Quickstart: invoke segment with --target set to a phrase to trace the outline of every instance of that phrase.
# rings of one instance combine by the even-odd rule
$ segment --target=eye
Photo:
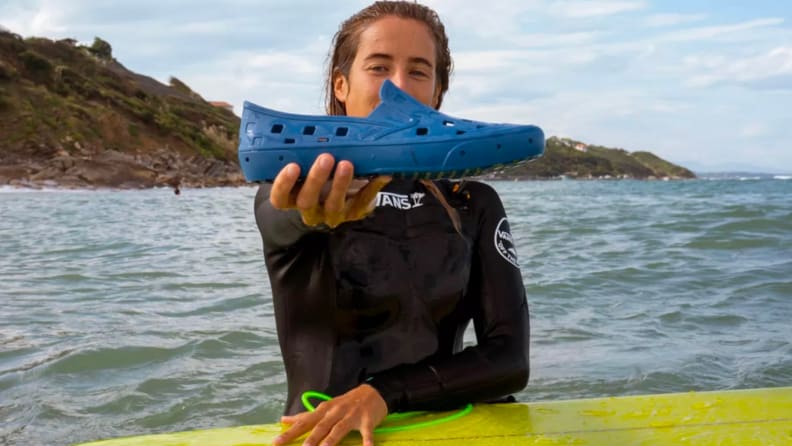
[[[420,77],[427,77],[430,75],[424,71],[418,70],[414,70],[409,73],[413,76]]]
[[[370,67],[369,66],[369,71],[371,71],[377,73],[383,73],[387,72],[387,67],[382,65],[375,65]]]

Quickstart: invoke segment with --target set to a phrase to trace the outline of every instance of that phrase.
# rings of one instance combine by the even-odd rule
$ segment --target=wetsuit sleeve
[[[468,290],[462,304],[473,313],[477,344],[451,356],[441,357],[433,356],[417,364],[404,365],[373,375],[367,382],[377,389],[386,401],[390,412],[399,412],[411,410],[448,409],[472,402],[490,401],[524,389],[529,377],[529,313],[521,274],[518,268],[504,209],[496,191],[483,183],[469,183],[465,188],[471,195],[470,205],[477,219],[479,231],[475,241],[475,251]]]
[[[268,183],[260,186],[255,198],[254,205],[255,218],[262,237],[265,253],[274,251],[291,246],[307,233],[322,230],[321,226],[313,227],[307,226],[296,209],[285,210],[275,209],[270,202],[269,198],[272,185]]]

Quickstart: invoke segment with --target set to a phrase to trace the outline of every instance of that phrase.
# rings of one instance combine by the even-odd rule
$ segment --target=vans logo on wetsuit
[[[496,249],[501,256],[515,267],[519,268],[516,249],[515,248],[507,219],[504,217],[499,222],[496,228],[494,236],[494,242]]]
[[[426,194],[418,192],[407,195],[385,192],[379,192],[377,196],[376,203],[376,207],[388,206],[403,210],[407,210],[423,206],[423,199]]]

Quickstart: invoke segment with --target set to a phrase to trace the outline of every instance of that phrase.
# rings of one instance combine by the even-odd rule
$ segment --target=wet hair
[[[439,91],[435,108],[439,109],[444,95],[448,88],[453,65],[450,53],[448,39],[444,26],[436,12],[428,7],[411,1],[377,1],[352,16],[342,23],[333,40],[332,50],[329,56],[325,95],[326,95],[326,112],[330,115],[346,115],[345,105],[335,97],[333,86],[334,79],[338,74],[342,74],[348,78],[352,64],[356,56],[360,41],[360,35],[371,23],[388,16],[394,16],[399,18],[416,20],[426,25],[434,39],[436,58],[435,72],[436,82],[436,87]]]

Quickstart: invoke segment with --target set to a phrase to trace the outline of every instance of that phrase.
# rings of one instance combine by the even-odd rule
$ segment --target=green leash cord
[[[374,430],[375,433],[386,433],[403,431],[424,428],[434,426],[455,420],[468,414],[473,410],[473,405],[468,403],[465,407],[458,411],[449,415],[439,418],[427,421],[397,426],[385,427],[379,427]],[[315,406],[311,404],[310,399],[315,398],[325,401],[329,401],[333,398],[323,393],[312,391],[307,391],[302,394],[301,400],[304,406],[308,411],[312,412],[315,410]],[[405,412],[403,413],[395,413],[387,416],[384,420],[397,420],[421,414],[425,412]]]

